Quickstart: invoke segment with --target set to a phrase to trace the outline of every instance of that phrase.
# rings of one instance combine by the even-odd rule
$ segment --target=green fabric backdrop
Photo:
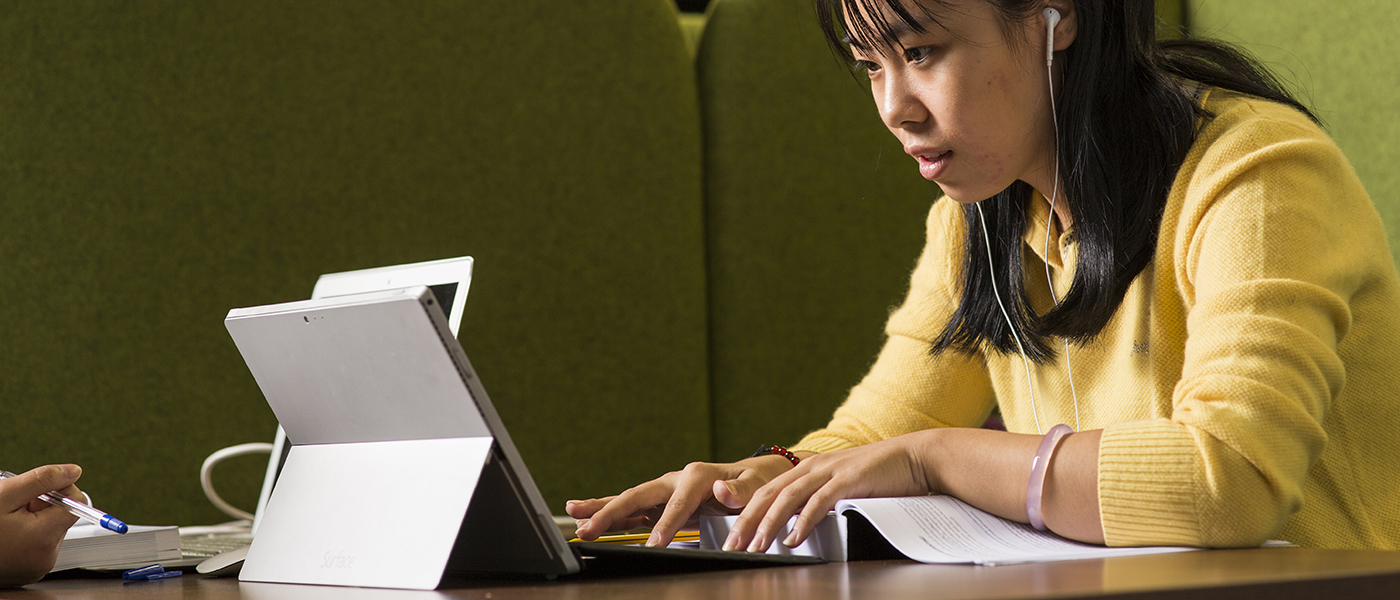
[[[1212,37],[1243,46],[1265,62],[1324,122],[1325,126],[1352,163],[1386,223],[1393,255],[1400,256],[1400,170],[1395,167],[1400,158],[1400,56],[1396,52],[1395,36],[1400,35],[1400,7],[1392,0],[1342,0],[1324,3],[1298,0],[1190,0],[1187,19],[1193,35]]]
[[[211,1],[114,0],[54,3],[0,2],[0,298],[0,457],[8,470],[70,460],[87,468],[81,483],[103,508],[133,523],[203,524],[226,519],[202,498],[197,475],[203,457],[228,444],[270,440],[276,423],[221,324],[228,308],[306,298],[319,273],[465,255],[478,259],[460,336],[552,508],[561,514],[566,497],[610,493],[709,452],[699,114],[689,57],[669,0],[562,3],[549,0],[387,0]],[[234,502],[252,508],[264,461],[250,457],[218,473],[221,487]]]

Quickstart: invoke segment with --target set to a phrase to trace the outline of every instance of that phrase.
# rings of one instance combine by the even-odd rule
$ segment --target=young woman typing
[[[1276,537],[1305,546],[1400,549],[1400,319],[1400,284],[1379,217],[1345,158],[1307,111],[1251,59],[1227,47],[1203,41],[1158,42],[1151,0],[817,0],[829,41],[868,76],[876,108],[885,124],[944,195],[929,213],[927,242],[903,305],[890,317],[884,350],[826,427],[808,435],[787,455],[771,454],[726,464],[696,463],[608,498],[569,502],[583,540],[617,529],[653,526],[649,544],[664,544],[699,513],[742,511],[725,548],[761,552],[775,542],[796,545],[840,498],[950,494],[986,511],[1083,541],[1120,545],[1252,546]],[[999,405],[1008,432],[975,429]],[[800,515],[790,538],[773,539],[792,515]]]

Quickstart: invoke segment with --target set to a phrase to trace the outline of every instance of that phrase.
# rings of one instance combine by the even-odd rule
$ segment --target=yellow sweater
[[[1114,317],[1093,343],[1070,349],[1081,430],[1104,429],[1097,466],[1102,525],[1109,545],[1252,546],[1274,537],[1310,547],[1400,549],[1400,283],[1379,216],[1346,159],[1328,136],[1301,114],[1285,106],[1216,90],[1203,101],[1212,113],[1176,177],[1165,208],[1154,260],[1135,280]],[[1020,356],[989,352],[970,357],[952,352],[932,357],[928,349],[956,306],[963,220],[956,202],[937,201],[929,215],[927,245],[913,274],[908,299],[887,321],[887,342],[867,376],[852,391],[826,428],[808,434],[793,450],[830,451],[932,427],[977,426],[998,402],[1009,431],[1031,433],[1076,420],[1064,358],[1031,368],[1038,400],[1033,407]],[[1026,288],[1040,313],[1051,307],[1043,267],[1048,261],[1058,294],[1069,288],[1074,261],[1072,237],[1053,232],[1059,244],[1043,255],[1049,209],[1043,198],[1034,197],[1024,243]]]

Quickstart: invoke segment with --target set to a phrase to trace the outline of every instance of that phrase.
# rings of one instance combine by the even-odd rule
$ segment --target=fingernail
[[[76,478],[80,477],[82,471],[79,465],[69,464],[63,466],[64,471],[69,478]]]
[[[660,536],[654,531],[649,537],[645,545],[648,547],[656,547],[660,545]]]
[[[798,544],[798,540],[797,542],[798,535],[796,531],[793,531],[784,539],[783,544],[789,548],[795,548]]]
[[[755,536],[755,537],[747,549],[747,552],[754,553],[759,553],[763,552],[766,545],[764,542],[764,537],[760,534]]]
[[[736,549],[738,544],[735,536],[732,532],[727,536],[722,549],[725,551],[732,551]]]
[[[575,505],[582,504],[582,500],[569,500],[567,501],[566,502],[566,506],[571,506]]]
[[[734,484],[730,481],[722,481],[723,484],[729,493],[736,497],[740,496],[739,495],[738,491]]]

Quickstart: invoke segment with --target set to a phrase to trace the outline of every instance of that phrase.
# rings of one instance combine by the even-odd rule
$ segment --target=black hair
[[[1155,6],[1153,0],[1074,0],[1078,31],[1074,42],[1055,59],[1064,68],[1055,103],[1059,127],[1056,158],[1078,248],[1078,260],[1072,284],[1057,307],[1040,316],[1031,308],[1023,277],[1022,234],[1027,226],[1026,202],[1033,189],[1019,180],[979,205],[985,210],[994,271],[980,230],[976,204],[964,204],[965,228],[959,305],[932,347],[934,353],[952,349],[973,354],[987,346],[1006,353],[1017,351],[1015,340],[993,297],[998,288],[1031,359],[1042,362],[1054,354],[1048,337],[1057,335],[1082,345],[1101,331],[1116,311],[1131,283],[1153,259],[1161,217],[1173,180],[1197,134],[1199,122],[1210,117],[1198,103],[1192,83],[1239,92],[1292,106],[1316,122],[1317,118],[1287,92],[1277,79],[1247,53],[1220,42],[1200,39],[1157,40]],[[832,49],[849,63],[854,61],[848,42],[885,53],[900,48],[894,25],[925,33],[928,25],[940,26],[938,11],[951,9],[947,0],[815,0],[820,24]],[[1024,42],[1017,26],[1037,17],[1046,6],[1044,0],[986,0],[998,12],[1004,37],[1013,42]],[[847,22],[842,13],[868,17]]]

